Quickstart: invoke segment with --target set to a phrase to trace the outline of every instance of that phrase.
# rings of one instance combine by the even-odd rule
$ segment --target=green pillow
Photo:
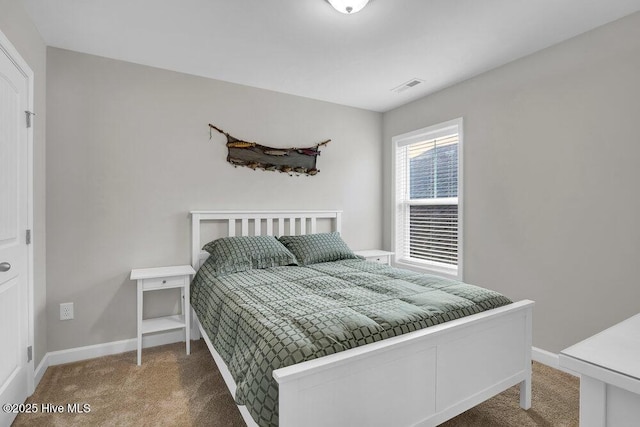
[[[359,259],[341,238],[337,231],[332,233],[323,233],[295,236],[283,236],[279,237],[279,241],[295,255],[300,265],[304,266],[317,263],[334,261],[348,259]]]
[[[277,266],[298,265],[296,257],[273,236],[239,236],[218,239],[206,244],[203,249],[211,254],[207,262],[210,268],[218,275],[233,273],[254,269],[260,269]]]

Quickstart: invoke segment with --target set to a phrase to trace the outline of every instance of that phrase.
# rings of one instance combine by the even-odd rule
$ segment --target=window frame
[[[463,119],[462,117],[436,124],[392,137],[391,151],[392,150],[391,163],[392,171],[391,175],[392,183],[391,241],[393,252],[393,264],[403,268],[440,275],[459,280],[463,280],[464,242],[464,226],[463,157],[464,136],[463,129]],[[458,259],[457,266],[453,267],[448,264],[424,260],[418,261],[403,259],[397,244],[396,237],[397,224],[398,198],[397,156],[398,147],[435,139],[451,133],[456,128],[458,135],[458,186],[457,190],[458,220],[457,246]]]

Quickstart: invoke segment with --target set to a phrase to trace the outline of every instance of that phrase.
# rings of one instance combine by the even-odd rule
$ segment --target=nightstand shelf
[[[186,327],[185,317],[182,315],[170,315],[172,316],[167,316],[142,320],[142,334],[184,328]]]
[[[189,288],[191,276],[195,274],[194,269],[188,265],[140,269],[135,269],[131,271],[130,279],[137,282],[137,364],[141,365],[142,339],[144,334],[180,329],[185,329],[186,353],[190,355],[190,327],[189,306]],[[181,314],[165,316],[155,318],[143,319],[144,292],[178,288],[181,288],[181,304],[182,310]]]

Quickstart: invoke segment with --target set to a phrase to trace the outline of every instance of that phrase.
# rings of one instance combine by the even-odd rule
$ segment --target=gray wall
[[[36,364],[50,351],[135,337],[135,291],[127,278],[130,268],[188,262],[188,225],[186,212],[192,209],[344,208],[344,238],[355,248],[390,247],[390,139],[395,135],[457,117],[465,118],[465,281],[500,290],[514,299],[529,298],[537,300],[534,345],[555,352],[639,311],[640,288],[635,281],[639,274],[640,232],[637,223],[640,205],[634,185],[640,180],[637,164],[640,152],[635,122],[640,108],[640,13],[631,16],[382,115],[361,110],[50,48],[45,62],[45,45],[19,2],[0,0],[0,27],[36,73],[35,172],[35,208]],[[296,145],[332,138],[319,159],[320,174],[315,177],[295,177],[231,167],[225,161],[224,138],[208,139],[207,122],[213,122],[237,136],[271,145]],[[76,303],[76,320],[58,321],[58,303],[72,301]],[[159,311],[176,309],[171,296],[152,295],[148,301]],[[45,169],[45,89],[49,120]],[[45,254],[45,175],[48,197],[46,259]],[[378,172],[382,156],[383,176]]]
[[[46,258],[45,247],[46,243],[45,222],[46,203],[45,192],[45,153],[46,93],[46,47],[36,28],[22,6],[22,2],[14,0],[0,0],[0,29],[11,42],[31,68],[34,73],[34,109],[37,115],[34,121],[34,224],[33,233],[34,255],[34,292],[35,324],[34,361],[36,367],[47,352],[46,317]]]
[[[640,12],[387,113],[383,116],[384,196],[384,245],[390,248],[391,181],[390,172],[391,140],[393,136],[458,117],[464,117],[465,281],[498,290],[515,300],[529,298],[537,301],[534,316],[534,345],[554,353],[640,311],[640,198],[637,187],[640,180],[640,139],[638,131],[640,104]]]
[[[381,114],[367,111],[58,49],[47,49],[47,105],[49,114],[47,163],[48,297],[48,333],[50,351],[136,337],[136,303],[135,284],[127,279],[131,268],[190,263],[188,210],[201,209],[344,209],[343,237],[355,249],[380,247],[381,241]],[[211,122],[237,137],[272,146],[306,146],[331,138],[318,160],[319,175],[294,177],[279,173],[235,168],[226,162],[226,138],[216,133],[211,141],[207,124]],[[150,295],[147,314],[175,309],[175,295]],[[75,302],[75,321],[59,321],[58,307],[61,302]]]

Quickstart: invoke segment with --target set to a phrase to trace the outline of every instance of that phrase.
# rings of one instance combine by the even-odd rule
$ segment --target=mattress
[[[273,267],[217,276],[206,261],[191,284],[191,304],[214,347],[225,362],[237,385],[235,400],[238,405],[245,405],[259,426],[278,426],[278,386],[272,376],[273,370],[403,334],[508,304],[510,300],[497,292],[460,282],[357,259],[339,261],[315,264],[305,267],[291,266]]]

